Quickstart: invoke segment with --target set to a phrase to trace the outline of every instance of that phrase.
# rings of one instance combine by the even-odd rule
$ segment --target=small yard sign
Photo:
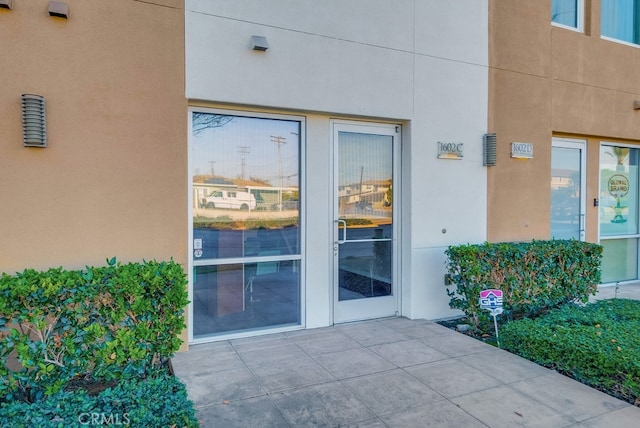
[[[498,289],[490,289],[481,291],[480,296],[480,305],[481,309],[486,309],[491,311],[493,316],[495,311],[495,315],[502,313],[503,305],[503,292]]]
[[[481,309],[489,310],[494,320],[494,325],[496,334],[496,338],[498,346],[500,348],[499,336],[496,318],[496,316],[503,312],[503,292],[498,289],[488,289],[480,291],[480,295],[479,304]]]

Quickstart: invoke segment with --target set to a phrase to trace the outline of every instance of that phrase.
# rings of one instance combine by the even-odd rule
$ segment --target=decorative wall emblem
[[[615,198],[616,204],[614,207],[615,216],[610,222],[619,224],[624,223],[627,221],[622,214],[623,209],[625,208],[622,204],[622,199],[629,193],[629,180],[625,175],[619,174],[615,174],[609,178],[607,186],[609,194]]]

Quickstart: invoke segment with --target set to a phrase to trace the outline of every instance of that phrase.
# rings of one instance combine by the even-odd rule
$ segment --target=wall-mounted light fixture
[[[69,8],[67,3],[59,1],[50,1],[48,9],[50,16],[58,17],[68,19],[69,13]]]
[[[41,95],[27,94],[22,94],[22,111],[23,133],[23,145],[26,147],[47,147],[46,134],[46,122],[45,99]]]
[[[634,100],[634,101],[633,105],[635,110],[640,110],[640,100]]]
[[[0,8],[8,9],[12,9],[13,7],[13,0],[0,0]]]
[[[269,47],[266,37],[262,36],[253,35],[252,37],[251,35],[251,46],[253,50],[262,51],[266,51]]]
[[[483,166],[495,166],[497,159],[497,137],[495,133],[488,133],[483,135]]]

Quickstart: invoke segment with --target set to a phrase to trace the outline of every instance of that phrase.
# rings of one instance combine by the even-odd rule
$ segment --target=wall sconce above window
[[[47,146],[46,135],[46,122],[45,99],[41,95],[27,94],[22,94],[22,111],[23,133],[23,145],[26,147],[39,147],[43,148]]]
[[[68,19],[69,13],[69,8],[67,3],[58,1],[50,1],[48,9],[50,16],[58,17]]]
[[[13,7],[13,0],[0,0],[0,8],[8,9],[12,9]]]
[[[251,38],[251,45],[253,50],[262,51],[266,51],[269,47],[266,37],[262,36],[253,35]]]

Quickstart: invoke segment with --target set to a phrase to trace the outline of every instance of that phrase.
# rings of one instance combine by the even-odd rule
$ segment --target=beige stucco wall
[[[633,110],[633,100],[640,100],[640,75],[637,71],[640,60],[640,49],[603,39],[599,36],[600,0],[586,0],[586,25],[583,33],[552,26],[550,20],[551,1],[522,2],[518,0],[491,0],[490,5],[489,42],[490,46],[489,109],[488,131],[497,133],[498,141],[497,166],[488,168],[488,239],[492,242],[549,238],[551,140],[554,135],[588,140],[587,165],[587,241],[597,241],[597,210],[591,202],[597,197],[599,143],[604,140],[640,143],[640,110]],[[526,161],[510,159],[511,142],[525,142],[534,144],[534,158]]]
[[[13,1],[14,10],[0,9],[0,37],[2,41],[0,99],[0,272],[14,272],[30,267],[42,270],[54,265],[72,268],[103,264],[106,258],[115,256],[123,262],[170,258],[187,265],[187,105],[184,93],[184,13],[182,0],[68,2],[70,10],[69,20],[48,16],[46,0]],[[47,105],[47,149],[22,147],[21,96],[24,92],[44,95]]]

